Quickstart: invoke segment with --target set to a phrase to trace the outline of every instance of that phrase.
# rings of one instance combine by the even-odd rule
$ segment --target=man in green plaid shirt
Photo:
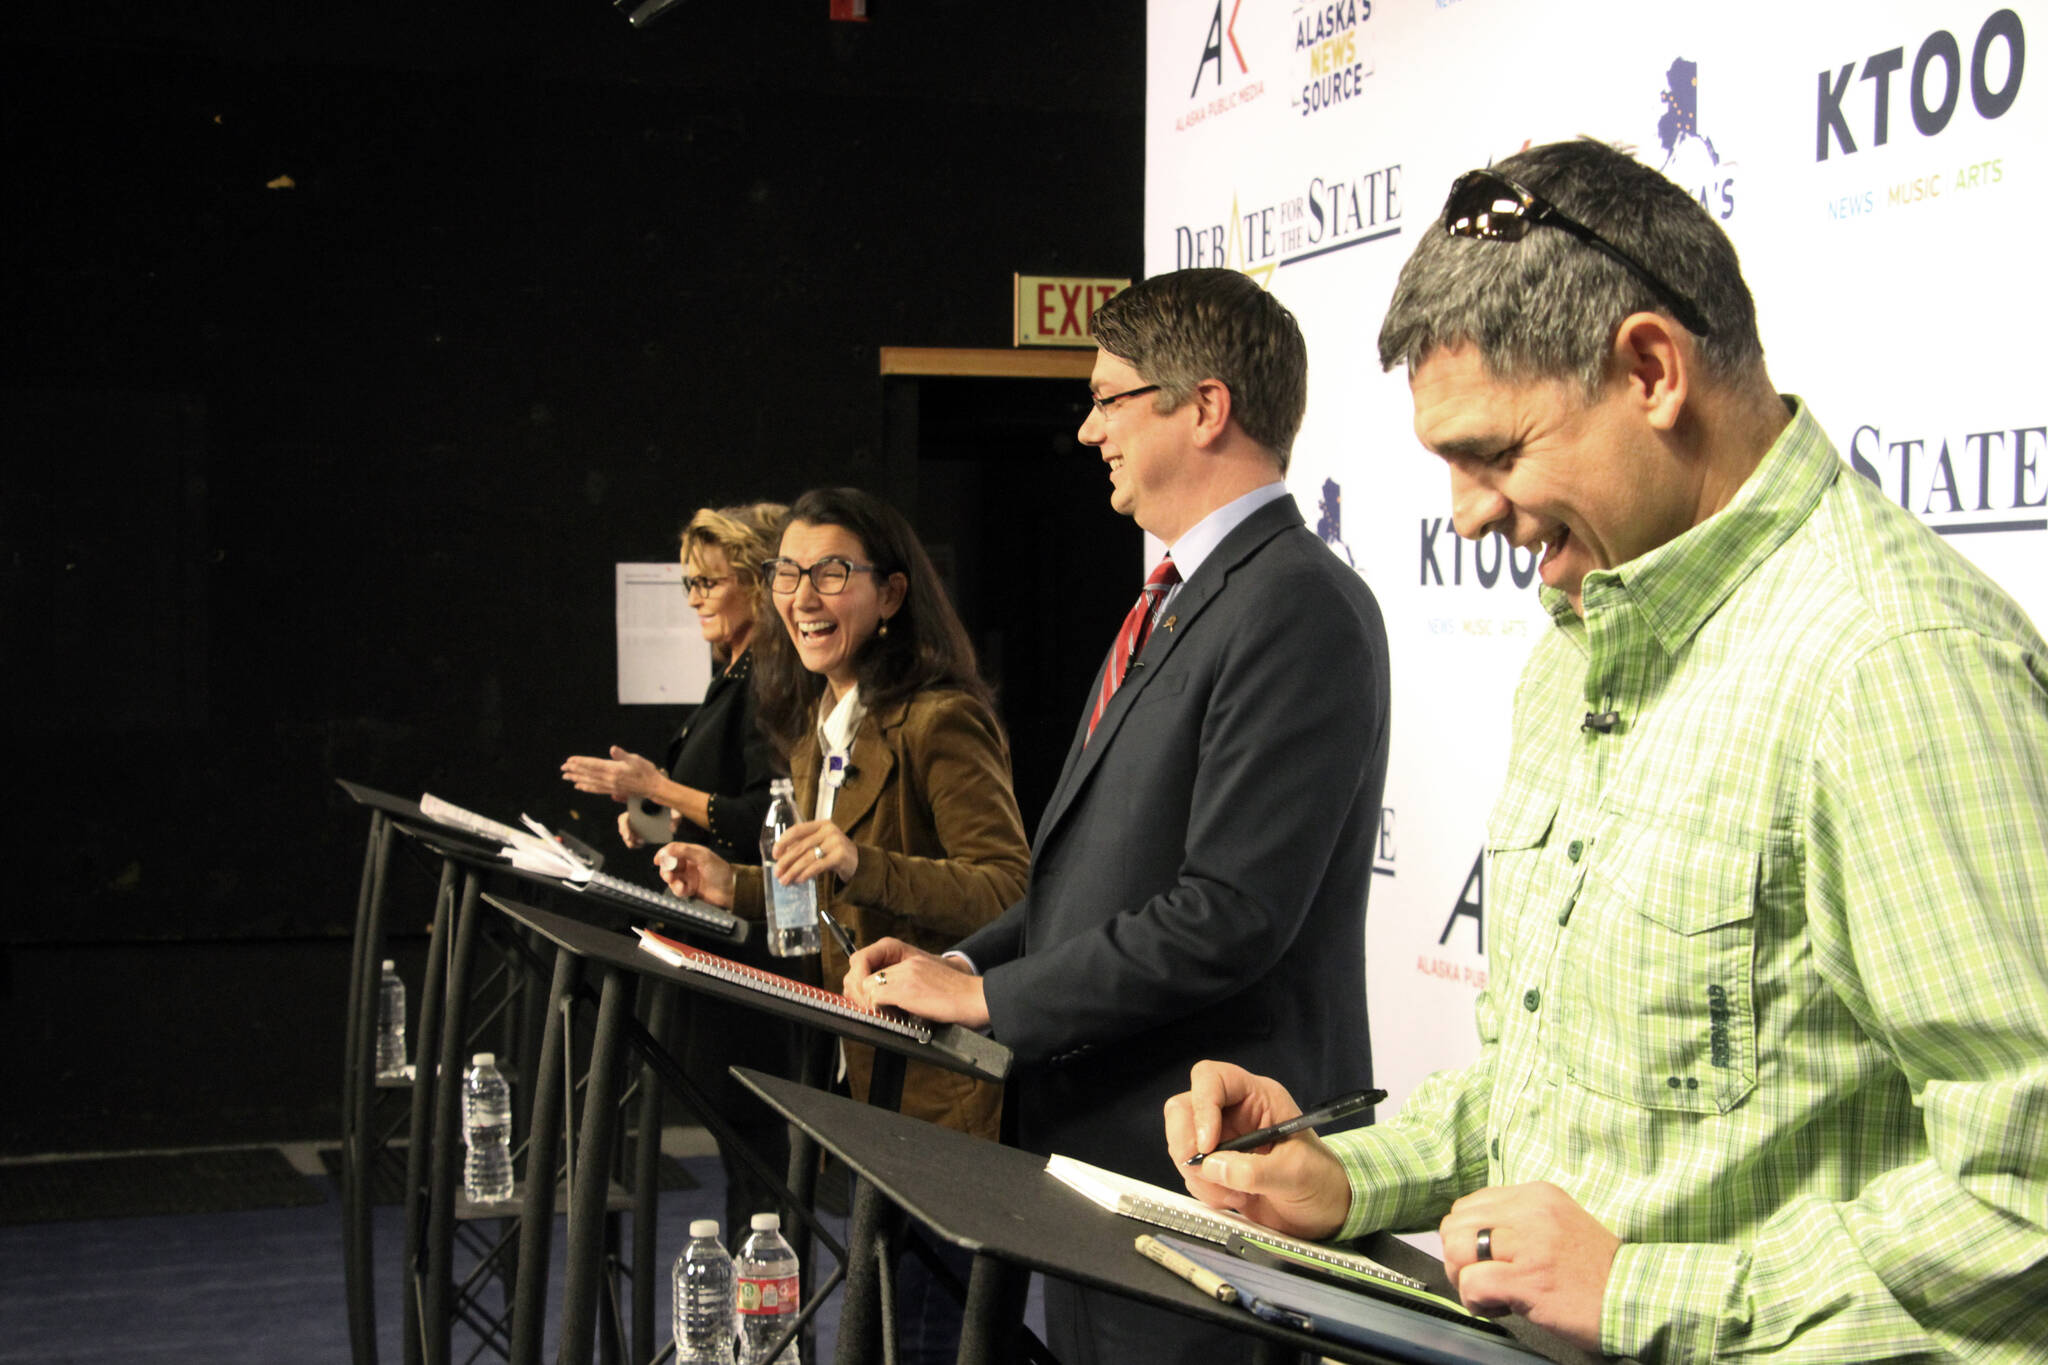
[[[1380,340],[1383,363],[1408,365],[1419,438],[1450,467],[1456,530],[1536,548],[1551,621],[1516,691],[1510,770],[1489,823],[1490,986],[1478,999],[1479,1059],[1426,1080],[1392,1121],[1324,1141],[1310,1135],[1188,1169],[1195,1194],[1301,1236],[1338,1237],[1439,1223],[1447,1270],[1475,1312],[1518,1312],[1587,1349],[1655,1361],[2044,1360],[2048,1342],[2048,648],[2017,605],[1941,540],[1844,465],[1805,406],[1772,388],[1732,244],[1686,193],[1618,151],[1583,141],[1533,149],[1463,178],[1401,276]],[[1276,1082],[1205,1061],[1165,1116],[1176,1160],[1300,1111]]]

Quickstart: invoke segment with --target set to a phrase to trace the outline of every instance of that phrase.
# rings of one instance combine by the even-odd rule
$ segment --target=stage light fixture
[[[636,28],[644,27],[656,18],[681,4],[681,0],[614,0],[614,7],[626,15],[628,23]]]

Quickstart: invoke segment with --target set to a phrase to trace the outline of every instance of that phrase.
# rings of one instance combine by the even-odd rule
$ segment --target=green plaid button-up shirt
[[[1796,399],[1793,420],[1727,509],[1661,548],[1584,581],[1584,620],[1546,589],[1555,627],[1537,647],[1516,693],[1511,767],[1488,827],[1489,988],[1478,998],[1479,1060],[1427,1080],[1389,1123],[1332,1139],[1350,1173],[1353,1203],[1344,1233],[1430,1226],[1460,1194],[1488,1185],[1554,1181],[1623,1239],[1602,1307],[1602,1349],[1652,1360],[2041,1360],[2048,1355],[2048,650],[2021,610],[1946,544],[1845,466]],[[1581,728],[1587,711],[1619,712],[1611,733]]]

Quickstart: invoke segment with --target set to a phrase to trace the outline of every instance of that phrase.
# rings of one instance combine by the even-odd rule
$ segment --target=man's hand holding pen
[[[869,1008],[893,1007],[927,1020],[976,1028],[987,1027],[989,1016],[981,980],[959,957],[942,958],[894,938],[884,938],[853,954],[841,989],[849,998]]]
[[[1468,1309],[1491,1316],[1515,1311],[1589,1352],[1599,1351],[1604,1292],[1621,1241],[1559,1187],[1541,1182],[1477,1190],[1454,1203],[1440,1226],[1447,1274]],[[1190,1089],[1164,1105],[1168,1149],[1191,1194],[1213,1207],[1235,1209],[1259,1224],[1299,1237],[1327,1241],[1342,1229],[1350,1211],[1350,1184],[1340,1160],[1312,1131],[1300,1131],[1273,1144],[1264,1153],[1222,1150],[1234,1138],[1286,1123],[1303,1112],[1281,1084],[1229,1063],[1203,1060],[1192,1069]]]
[[[1189,1090],[1168,1100],[1164,1112],[1168,1149],[1191,1194],[1210,1206],[1237,1210],[1257,1223],[1303,1238],[1328,1239],[1341,1228],[1350,1209],[1350,1186],[1340,1161],[1311,1131],[1282,1140],[1265,1152],[1219,1153],[1222,1142],[1295,1118],[1303,1112],[1283,1085],[1229,1063],[1203,1060],[1192,1069]],[[1186,1164],[1198,1153],[1206,1156],[1199,1165]]]

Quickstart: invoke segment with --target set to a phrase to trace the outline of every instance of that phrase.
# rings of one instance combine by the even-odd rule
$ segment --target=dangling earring
[[[889,622],[887,618],[883,618],[879,624],[878,631],[878,636],[886,638],[889,632]]]

